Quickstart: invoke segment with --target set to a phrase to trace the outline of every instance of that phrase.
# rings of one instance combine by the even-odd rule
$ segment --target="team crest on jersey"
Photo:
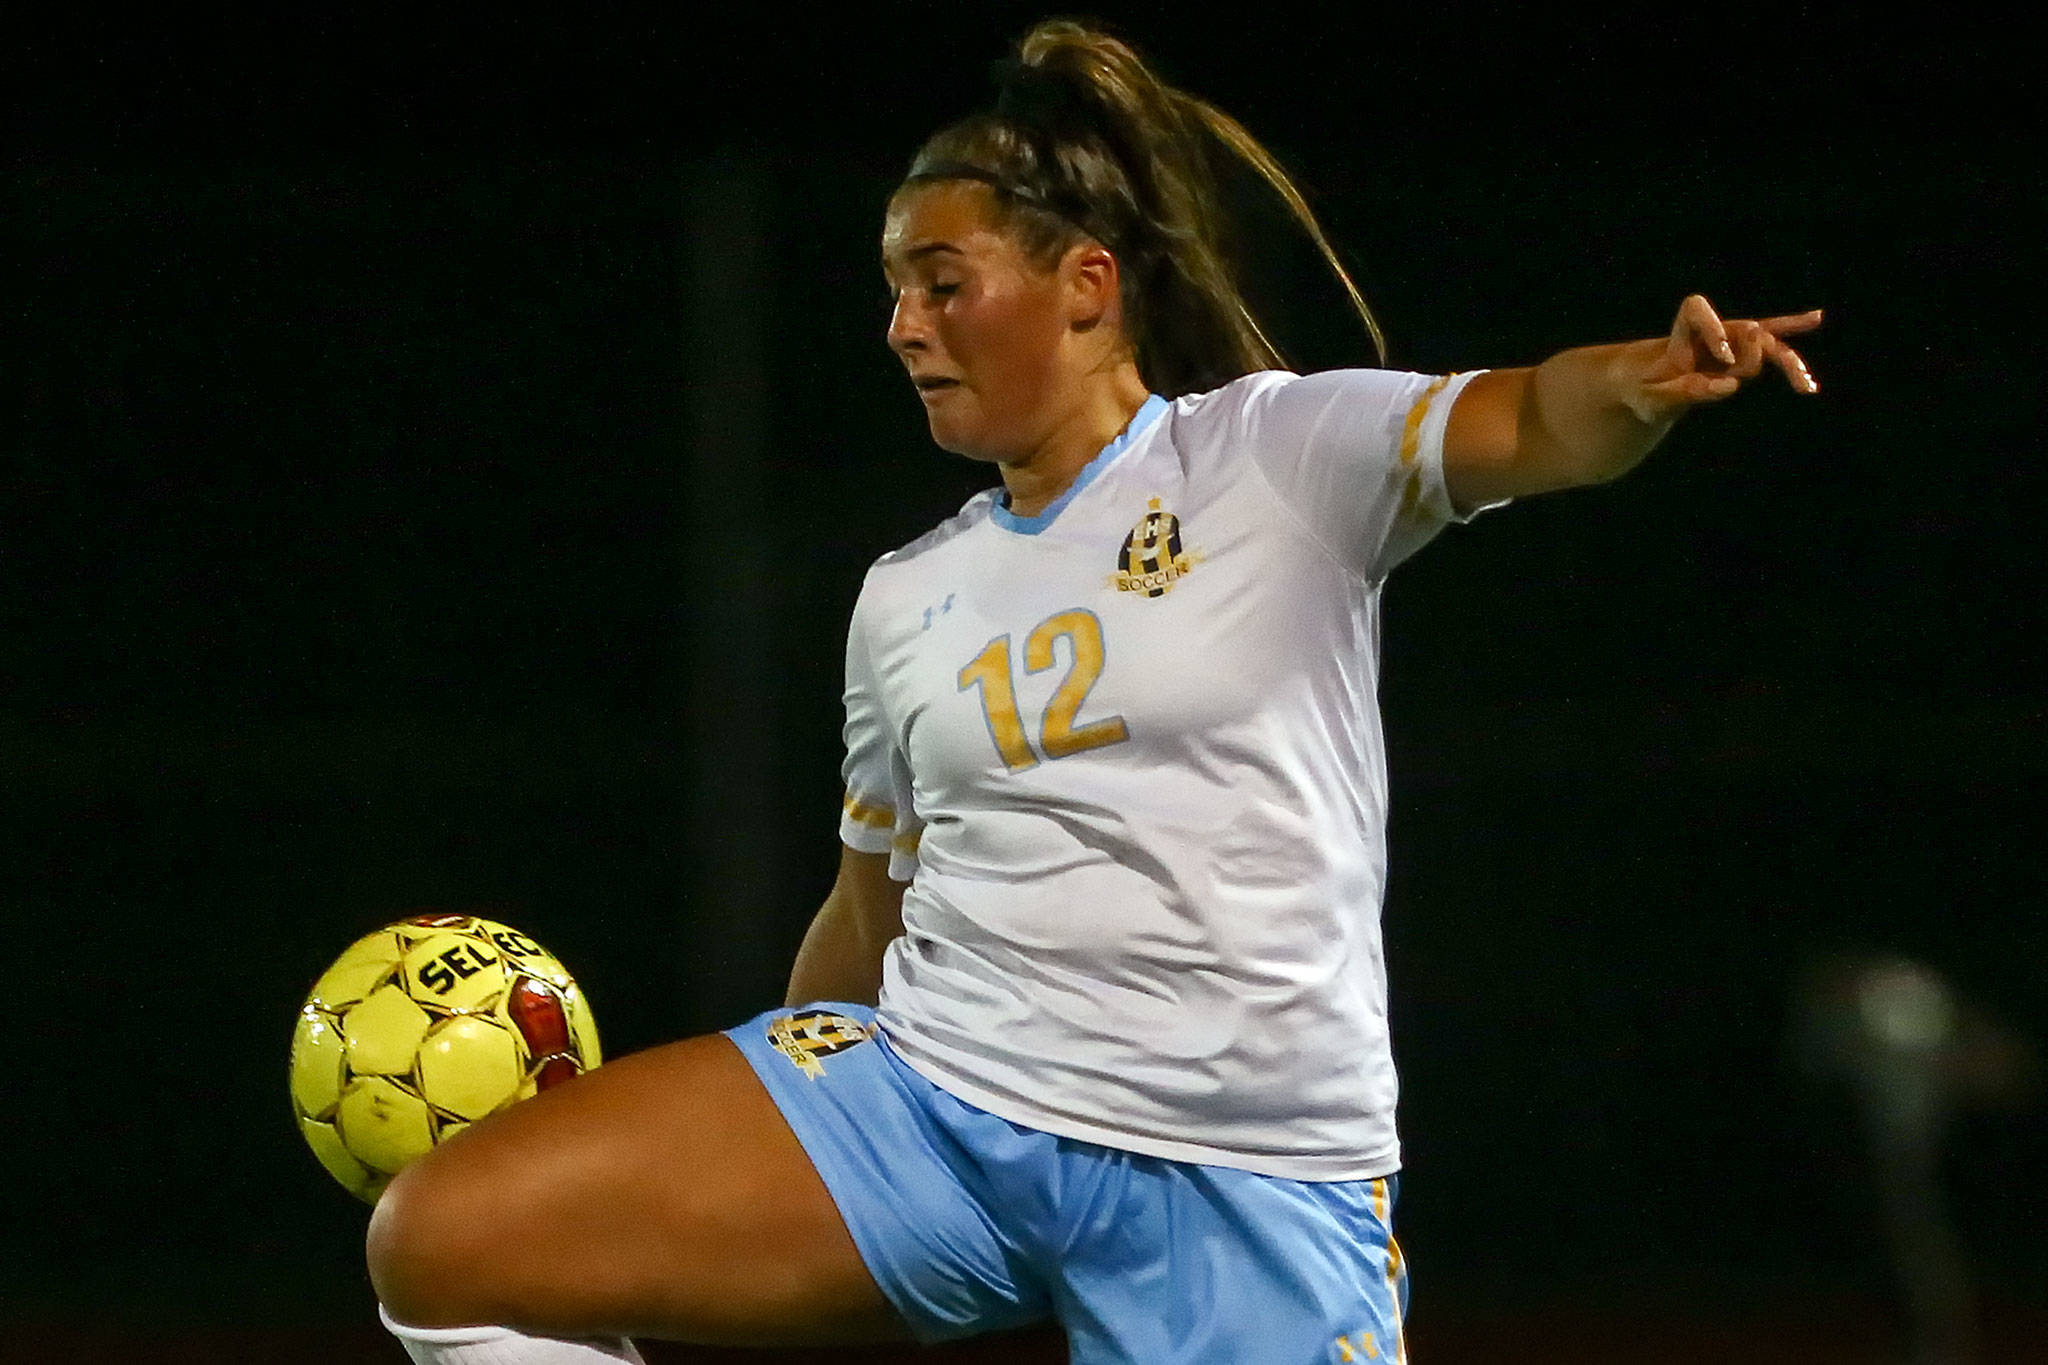
[[[822,1058],[844,1051],[870,1039],[873,1027],[849,1016],[821,1010],[808,1010],[775,1018],[768,1023],[767,1032],[769,1042],[810,1078],[819,1079],[825,1074]]]
[[[1120,550],[1113,582],[1119,591],[1140,593],[1155,598],[1164,595],[1182,577],[1188,574],[1199,557],[1184,549],[1179,520],[1174,514],[1163,509],[1160,498],[1149,499],[1148,510],[1131,531]]]

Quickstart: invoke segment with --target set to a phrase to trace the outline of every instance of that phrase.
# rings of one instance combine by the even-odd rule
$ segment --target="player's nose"
[[[905,290],[895,299],[886,333],[886,341],[891,350],[902,356],[928,349],[930,338],[928,322],[914,299],[914,291]]]

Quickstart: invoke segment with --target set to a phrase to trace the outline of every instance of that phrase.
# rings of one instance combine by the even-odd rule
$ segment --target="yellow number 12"
[[[1076,726],[1077,714],[1103,669],[1105,654],[1100,621],[1092,611],[1075,608],[1052,615],[1033,629],[1025,642],[1025,671],[1035,674],[1055,666],[1057,640],[1068,640],[1071,659],[1067,674],[1044,709],[1038,743],[1047,758],[1055,759],[1126,740],[1129,736],[1123,718],[1116,716]],[[1026,735],[1018,709],[1012,674],[1009,635],[997,636],[958,674],[958,689],[979,688],[985,722],[999,754],[1008,769],[1014,772],[1035,766],[1039,760]]]

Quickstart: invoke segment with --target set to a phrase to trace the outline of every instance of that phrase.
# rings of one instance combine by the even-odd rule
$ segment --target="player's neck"
[[[1150,395],[1134,364],[1127,362],[1102,375],[1062,417],[1032,454],[1020,461],[1002,463],[1001,468],[1011,513],[1023,517],[1037,516],[1071,486],[1080,473],[1112,440],[1122,433]]]

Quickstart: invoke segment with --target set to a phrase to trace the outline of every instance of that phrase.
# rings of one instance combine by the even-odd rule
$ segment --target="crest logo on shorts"
[[[775,1018],[768,1023],[767,1031],[768,1042],[813,1080],[824,1076],[823,1058],[846,1050],[870,1040],[873,1027],[851,1017],[823,1010],[808,1010]]]
[[[1118,591],[1139,593],[1155,598],[1164,595],[1178,579],[1190,572],[1196,559],[1184,550],[1178,517],[1162,508],[1161,498],[1149,499],[1148,509],[1127,537],[1119,554],[1114,582]]]

